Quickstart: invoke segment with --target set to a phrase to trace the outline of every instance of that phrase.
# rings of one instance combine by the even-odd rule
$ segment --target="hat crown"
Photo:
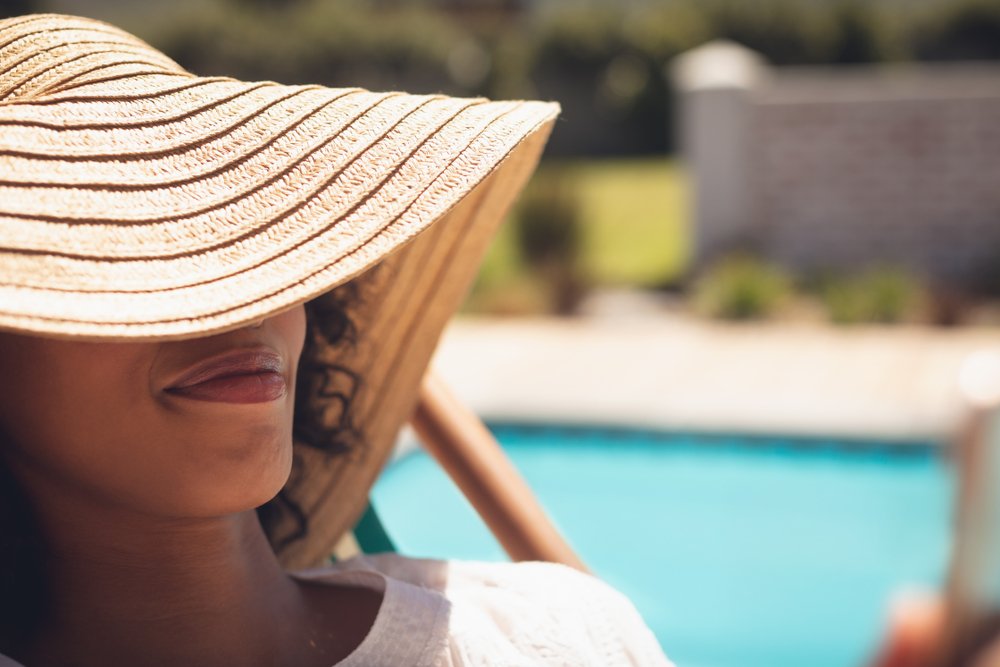
[[[176,63],[133,35],[103,22],[87,18],[50,14],[35,14],[0,21],[0,105],[39,99],[88,84],[108,81],[138,74],[190,75]]]

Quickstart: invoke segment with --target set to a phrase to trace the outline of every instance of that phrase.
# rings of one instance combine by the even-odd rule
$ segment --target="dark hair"
[[[346,366],[333,360],[344,349],[355,345],[357,330],[349,311],[356,298],[356,288],[348,283],[306,304],[307,333],[297,375],[293,437],[296,446],[307,446],[337,457],[353,449],[362,441],[352,422],[350,409],[361,379]],[[19,483],[0,457],[0,654],[15,654],[34,639],[49,607],[50,594],[45,569],[46,545],[32,505]],[[275,551],[308,534],[307,518],[295,500],[295,488],[301,476],[299,457],[295,454],[291,477],[277,497],[256,510],[263,527]],[[9,439],[0,432],[0,451]]]
[[[307,333],[298,368],[294,414],[293,437],[295,444],[292,472],[285,486],[273,500],[258,508],[258,516],[273,548],[278,551],[306,535],[308,530],[307,518],[295,498],[295,492],[303,472],[297,447],[304,446],[321,451],[332,457],[347,454],[359,446],[363,436],[353,423],[351,407],[363,378],[336,358],[354,346],[357,340],[356,323],[349,311],[360,301],[355,283],[347,283],[306,304]]]

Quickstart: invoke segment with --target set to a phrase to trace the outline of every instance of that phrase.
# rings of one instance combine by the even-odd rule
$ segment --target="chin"
[[[285,485],[290,476],[292,464],[292,446],[290,438],[281,447],[276,457],[260,461],[250,469],[244,471],[239,477],[243,480],[243,484],[236,484],[233,490],[236,502],[231,511],[243,511],[255,508],[273,499]]]
[[[184,507],[180,508],[180,514],[196,518],[209,518],[237,514],[254,509],[269,502],[280,492],[288,478],[288,474],[280,475],[269,474],[255,479],[245,479],[239,483],[220,483],[207,488],[200,489],[198,493],[190,495],[182,501]]]
[[[238,437],[206,443],[188,459],[188,464],[181,473],[183,481],[175,487],[174,500],[183,507],[179,508],[181,514],[207,517],[238,513],[255,508],[274,498],[289,479],[293,459],[290,429],[257,428],[252,430],[242,429]]]

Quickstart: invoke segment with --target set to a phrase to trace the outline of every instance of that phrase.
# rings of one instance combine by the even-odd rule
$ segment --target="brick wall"
[[[745,140],[712,147],[689,146],[698,200],[726,201],[733,177],[720,178],[710,156],[744,166],[738,217],[718,220],[709,204],[696,208],[696,254],[702,262],[733,246],[750,246],[768,257],[802,271],[839,270],[888,263],[910,267],[937,283],[1000,290],[1000,67],[949,64],[916,68],[777,69],[763,68],[742,87],[729,83],[728,94],[744,96],[737,108],[747,116]],[[684,132],[713,137],[718,133],[705,125],[715,116],[703,113],[685,121]],[[713,99],[704,88],[689,87],[688,96]]]

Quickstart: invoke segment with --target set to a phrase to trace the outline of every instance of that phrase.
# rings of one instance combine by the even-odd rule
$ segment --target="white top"
[[[369,586],[384,591],[384,598],[372,627],[360,645],[336,667],[673,667],[629,600],[599,580],[564,566],[547,563],[488,563],[410,559],[394,554],[357,557],[334,566],[295,574],[299,578],[336,584]],[[0,667],[19,664],[0,657]]]
[[[298,575],[323,581],[361,583],[361,578],[375,576],[384,583],[384,600],[371,630],[355,651],[335,667],[411,666],[416,667],[671,667],[658,643],[629,600],[602,581],[561,565],[537,562],[511,564],[409,559],[393,554],[357,557],[331,568]]]

